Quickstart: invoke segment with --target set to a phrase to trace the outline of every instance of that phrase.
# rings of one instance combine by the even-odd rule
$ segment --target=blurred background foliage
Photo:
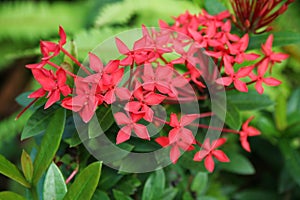
[[[274,67],[274,75],[282,80],[283,84],[277,88],[270,88],[265,90],[275,104],[255,112],[255,125],[263,132],[262,136],[250,139],[253,153],[247,154],[241,150],[236,137],[228,137],[231,141],[225,150],[233,159],[231,165],[219,164],[216,173],[208,175],[201,164],[181,160],[177,166],[173,165],[151,174],[123,174],[104,166],[99,184],[93,199],[134,199],[140,195],[144,199],[182,199],[186,200],[197,199],[205,200],[248,199],[300,199],[300,72],[300,43],[276,48],[291,54],[288,61]],[[140,28],[141,24],[148,26],[157,26],[159,18],[172,23],[171,16],[175,16],[188,10],[192,13],[200,12],[201,8],[205,8],[212,13],[217,12],[221,6],[228,6],[228,0],[154,0],[150,1],[140,0],[113,0],[61,1],[30,1],[0,1],[0,79],[1,83],[0,96],[0,153],[18,164],[22,148],[32,149],[32,141],[28,140],[21,142],[19,135],[32,112],[28,112],[17,121],[14,120],[16,113],[20,108],[14,100],[20,93],[35,88],[35,84],[32,80],[30,72],[24,68],[25,64],[35,62],[39,56],[39,40],[57,40],[57,30],[59,25],[63,26],[67,33],[69,40],[73,40],[77,48],[79,60],[83,60],[89,51],[104,40],[130,28]],[[300,33],[300,1],[296,0],[287,11],[273,23],[274,31],[288,31]],[[21,192],[19,186],[0,175],[0,190],[8,189]],[[241,114],[245,117],[254,114],[246,111]],[[76,146],[73,139],[70,146]]]

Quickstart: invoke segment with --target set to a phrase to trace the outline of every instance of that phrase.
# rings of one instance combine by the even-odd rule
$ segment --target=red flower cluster
[[[226,86],[229,90],[232,83],[235,89],[244,92],[248,91],[247,85],[254,83],[257,91],[263,93],[262,83],[273,86],[280,84],[281,82],[271,77],[265,77],[268,70],[276,63],[286,59],[287,55],[280,53],[273,53],[272,48],[273,36],[271,35],[262,47],[262,55],[246,52],[249,40],[248,33],[241,37],[231,32],[230,14],[227,10],[213,17],[204,11],[198,15],[192,15],[187,12],[175,18],[175,24],[171,26],[160,20],[160,30],[142,28],[142,37],[135,42],[132,49],[126,46],[124,42],[118,38],[115,39],[116,45],[122,57],[120,60],[111,60],[105,66],[97,55],[89,53],[89,67],[85,67],[64,48],[66,41],[66,35],[61,26],[59,30],[60,39],[58,43],[41,41],[40,45],[43,57],[40,63],[27,65],[32,71],[35,78],[42,86],[28,97],[37,99],[43,97],[47,99],[45,109],[58,102],[65,108],[79,114],[85,123],[89,122],[95,113],[97,108],[103,104],[108,105],[115,103],[124,102],[124,107],[114,115],[117,124],[121,126],[116,138],[116,143],[119,144],[129,140],[133,133],[138,137],[144,140],[150,140],[150,136],[145,123],[163,123],[171,128],[167,136],[156,137],[155,141],[163,147],[170,147],[170,159],[175,164],[183,151],[189,151],[198,147],[202,148],[195,154],[194,161],[205,160],[205,167],[212,172],[214,168],[213,156],[221,162],[228,162],[229,158],[221,151],[215,149],[223,145],[227,139],[223,138],[213,141],[206,139],[202,145],[191,132],[190,126],[201,127],[201,124],[191,123],[200,118],[210,116],[215,113],[194,114],[190,113],[180,113],[180,121],[176,113],[169,113],[169,123],[156,116],[152,107],[160,104],[177,103],[183,101],[206,100],[204,76],[211,76],[210,85],[217,87]],[[239,134],[242,146],[245,150],[251,151],[246,137],[261,134],[258,130],[248,125],[252,117],[243,124],[241,131],[213,127],[221,131]],[[80,76],[73,73],[52,62],[51,59],[61,53],[69,57],[85,72],[85,76]],[[224,73],[223,77],[212,76],[207,68],[203,63],[201,56],[194,56],[202,52],[202,48],[208,56],[213,57],[220,71]],[[236,69],[235,64],[244,62],[246,60],[257,61],[253,65]],[[191,84],[197,96],[186,89]],[[124,76],[124,70],[128,70],[130,74],[129,79]],[[46,69],[46,65],[53,67],[57,72]],[[167,55],[172,54],[180,55],[175,58]],[[71,80],[67,83],[67,78]]]

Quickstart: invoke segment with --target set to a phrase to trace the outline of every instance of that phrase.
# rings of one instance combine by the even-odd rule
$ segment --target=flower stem
[[[48,64],[52,66],[57,69],[63,68],[62,67],[50,61],[47,61],[47,65]],[[77,76],[69,71],[64,69],[63,69],[66,73],[74,78],[77,78]]]
[[[73,56],[66,50],[63,48],[61,48],[62,52],[70,58],[71,58],[73,62],[77,64],[81,69],[82,67],[82,69],[86,74],[91,75],[90,71],[86,69],[87,68],[83,65]]]

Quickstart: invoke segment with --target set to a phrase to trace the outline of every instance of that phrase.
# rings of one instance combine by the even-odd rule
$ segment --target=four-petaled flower
[[[207,138],[201,146],[201,150],[194,155],[194,161],[202,161],[204,158],[204,163],[205,167],[209,172],[213,172],[215,165],[213,158],[214,156],[218,161],[223,162],[227,162],[231,161],[229,159],[224,152],[220,150],[215,150],[219,147],[223,145],[226,141],[226,139],[225,138],[221,138],[216,140],[211,143],[209,138]]]
[[[255,128],[251,126],[249,126],[250,121],[252,121],[254,117],[255,116],[253,116],[246,120],[246,122],[242,125],[242,129],[243,130],[239,131],[240,137],[240,141],[242,146],[245,150],[249,152],[251,151],[249,143],[247,139],[248,139],[248,137],[260,135],[260,131]]]

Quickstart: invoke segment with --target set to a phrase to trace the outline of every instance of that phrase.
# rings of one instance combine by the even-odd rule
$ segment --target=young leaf
[[[102,163],[100,162],[96,162],[91,164],[82,171],[75,180],[73,184],[72,184],[64,198],[64,200],[83,200],[81,199],[89,200],[92,198],[94,191],[95,191],[98,184],[101,172]]]
[[[46,175],[44,183],[43,195],[43,199],[46,200],[62,200],[65,194],[67,193],[67,189],[64,178],[61,172],[54,162],[52,163],[49,168]]]
[[[207,186],[208,181],[208,177],[207,173],[203,172],[198,172],[194,178],[194,179],[191,185],[191,191],[196,192],[198,194],[202,194],[204,190]]]
[[[37,110],[31,115],[24,128],[21,134],[21,140],[27,139],[28,138],[39,134],[43,132],[47,126],[48,123],[50,118],[53,114],[57,107],[54,106],[47,109],[45,111],[43,107],[42,107]]]
[[[23,173],[25,177],[28,182],[31,182],[33,174],[33,165],[32,161],[30,157],[24,149],[21,156],[21,164]]]
[[[163,191],[165,187],[165,175],[163,170],[161,169],[156,171],[154,172],[156,173],[152,173],[147,180],[144,187],[142,196],[142,200],[152,200],[161,199],[162,194],[163,196]]]
[[[5,157],[0,154],[0,173],[8,177],[24,186],[28,188],[30,187],[30,184],[28,182],[17,167],[12,163],[5,158]]]
[[[48,126],[47,127],[45,135],[44,135],[38,152],[33,165],[34,167],[33,179],[33,183],[36,184],[39,180],[39,179],[51,163],[59,147],[65,125],[66,113],[65,109],[58,109],[51,118]]]
[[[0,192],[0,200],[26,200],[26,199],[18,194],[17,194],[13,192],[7,191],[3,191],[5,192]]]

